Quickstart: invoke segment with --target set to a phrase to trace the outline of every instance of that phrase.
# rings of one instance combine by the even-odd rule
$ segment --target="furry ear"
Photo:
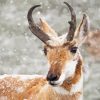
[[[51,37],[57,37],[58,36],[56,32],[50,27],[44,18],[40,18],[40,24],[39,22],[40,27],[45,33]]]
[[[75,32],[75,35],[79,42],[79,44],[82,44],[85,40],[88,35],[90,26],[89,25],[89,19],[87,15],[85,14],[83,14],[83,18],[81,22]]]

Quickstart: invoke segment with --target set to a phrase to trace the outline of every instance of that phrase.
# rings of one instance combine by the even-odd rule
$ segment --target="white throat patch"
[[[81,92],[82,91],[83,93],[83,74],[80,79],[77,83],[72,85],[72,87],[70,91],[68,91],[62,87],[61,86],[53,87],[51,88],[55,89],[53,90],[59,94],[64,95],[72,95],[76,93],[77,92]],[[81,99],[80,98],[80,100],[81,100]]]
[[[83,87],[83,75],[81,75],[81,77],[79,81],[75,84],[73,84],[70,92],[73,93],[81,91],[84,92],[82,91]]]
[[[69,93],[70,92],[66,90],[62,87],[58,86],[59,87],[53,87],[54,91],[58,93],[58,94],[65,95]]]

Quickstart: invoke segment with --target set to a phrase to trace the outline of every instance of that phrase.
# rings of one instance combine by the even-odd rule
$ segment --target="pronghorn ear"
[[[57,37],[58,36],[56,32],[50,27],[44,18],[40,18],[40,24],[39,22],[40,27],[45,33],[51,37]]]
[[[89,24],[89,19],[87,15],[85,14],[83,14],[83,18],[81,22],[75,32],[75,36],[78,40],[79,41],[79,45],[83,43],[87,37],[89,32],[89,27],[90,29]]]

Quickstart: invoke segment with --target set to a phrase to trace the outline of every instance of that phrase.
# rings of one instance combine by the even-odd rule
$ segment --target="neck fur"
[[[72,95],[76,93],[77,94],[78,93],[82,93],[83,91],[82,92],[83,84],[83,79],[82,66],[82,61],[83,60],[79,59],[76,67],[75,73],[73,77],[74,78],[69,78],[69,79],[64,81],[62,85],[58,87],[54,87],[54,89],[55,89],[57,93],[67,95],[65,94],[69,95]]]
[[[76,67],[75,73],[72,79],[71,76],[69,79],[64,81],[61,87],[63,87],[68,91],[73,93],[82,91],[83,83],[83,79],[82,66],[82,61],[83,60],[79,59]]]

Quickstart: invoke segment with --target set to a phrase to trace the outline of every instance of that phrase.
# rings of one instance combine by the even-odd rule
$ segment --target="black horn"
[[[71,21],[69,21],[70,26],[69,29],[67,37],[67,41],[72,41],[73,39],[76,28],[76,15],[73,8],[66,2],[64,2],[68,7],[71,13]]]
[[[27,17],[29,25],[29,28],[34,35],[36,36],[42,41],[46,44],[47,41],[50,40],[49,36],[38,27],[35,23],[32,17],[32,13],[34,9],[41,6],[42,5],[36,5],[32,7],[31,7],[28,12]]]

